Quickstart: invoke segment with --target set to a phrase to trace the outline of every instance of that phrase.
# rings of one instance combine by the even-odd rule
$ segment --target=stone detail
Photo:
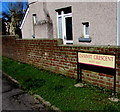
[[[51,109],[52,110],[56,111],[57,112],[61,112],[61,110],[55,106],[53,105],[51,105],[51,103],[47,101],[45,101],[42,97],[38,95],[34,95],[34,98],[38,101],[40,102],[45,106]]]

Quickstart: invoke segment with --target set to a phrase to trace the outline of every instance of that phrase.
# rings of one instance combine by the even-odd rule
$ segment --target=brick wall
[[[15,60],[17,60],[26,63],[31,64],[37,67],[45,69],[50,71],[68,76],[73,78],[77,78],[77,51],[83,51],[87,52],[105,54],[103,53],[112,54],[116,54],[116,72],[117,78],[116,83],[117,91],[119,91],[120,93],[120,47],[102,46],[68,46],[62,45],[60,44],[60,40],[46,40],[48,39],[42,40],[22,40],[16,39],[13,37],[4,37],[2,43],[2,50],[3,56],[6,56]],[[91,66],[85,66],[82,70],[82,76],[84,80],[93,84],[111,89],[113,89],[113,81],[114,79],[112,75],[111,76],[112,71],[106,70],[108,69],[96,70],[99,68],[93,68],[92,70]]]

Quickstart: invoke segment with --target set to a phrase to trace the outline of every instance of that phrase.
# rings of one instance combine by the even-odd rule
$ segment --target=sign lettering
[[[115,56],[114,55],[110,55],[98,54],[86,53],[78,52],[78,63],[80,63],[92,65],[104,67],[111,68],[113,68],[114,70],[115,66]]]

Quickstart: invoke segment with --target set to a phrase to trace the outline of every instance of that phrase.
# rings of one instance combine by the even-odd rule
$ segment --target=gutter
[[[31,2],[27,5],[31,6],[29,5],[33,4],[37,2],[37,0],[33,2]]]
[[[116,37],[117,43],[116,42],[117,46],[120,46],[120,0],[117,0],[117,39]]]

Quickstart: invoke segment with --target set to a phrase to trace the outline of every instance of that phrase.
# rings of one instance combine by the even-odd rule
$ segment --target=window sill
[[[79,40],[79,42],[91,42],[92,39],[90,38],[86,38],[80,37]]]

